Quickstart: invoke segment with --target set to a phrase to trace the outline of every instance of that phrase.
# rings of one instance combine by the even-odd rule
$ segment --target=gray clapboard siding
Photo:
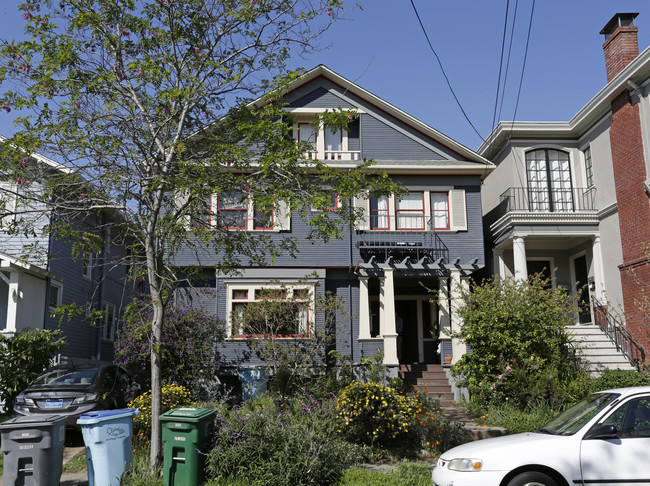
[[[323,108],[327,108],[332,109],[337,107],[346,108],[345,109],[354,107],[349,103],[324,87],[320,86],[305,94],[299,98],[289,103],[289,108],[314,108],[318,109]]]

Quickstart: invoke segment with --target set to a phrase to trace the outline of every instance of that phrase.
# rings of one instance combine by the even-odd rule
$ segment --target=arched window
[[[570,168],[569,153],[553,149],[539,149],[526,153],[526,165],[528,185],[528,199],[530,211],[544,211],[559,212],[574,211],[573,193]]]

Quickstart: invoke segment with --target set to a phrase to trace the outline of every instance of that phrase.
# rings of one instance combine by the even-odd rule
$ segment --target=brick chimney
[[[627,329],[641,344],[646,350],[650,350],[650,332],[646,317],[640,308],[638,302],[643,300],[644,288],[650,280],[650,262],[646,245],[650,240],[650,201],[645,192],[644,183],[647,178],[642,136],[639,104],[633,102],[628,89],[624,89],[611,101],[612,119],[610,130],[610,142],[617,202],[623,261],[619,266]],[[600,32],[607,37],[603,45],[605,56],[608,82],[615,77],[638,56],[637,27],[632,24],[638,13],[617,13]]]
[[[601,31],[600,34],[604,34],[606,39],[603,45],[605,56],[607,75],[607,81],[609,82],[633,60],[639,53],[637,34],[639,29],[633,25],[635,19],[639,13],[617,13],[607,24]]]

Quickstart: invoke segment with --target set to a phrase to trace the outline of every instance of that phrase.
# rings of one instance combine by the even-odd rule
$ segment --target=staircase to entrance
[[[440,401],[441,406],[451,405],[454,401],[454,395],[445,370],[441,364],[401,364],[399,370],[400,376],[404,381],[405,385],[414,387],[415,389],[433,399]]]

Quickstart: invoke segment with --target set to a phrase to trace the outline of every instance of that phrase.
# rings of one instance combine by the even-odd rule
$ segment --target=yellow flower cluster
[[[375,383],[361,383],[355,382],[345,388],[339,396],[337,403],[337,413],[342,425],[348,430],[341,429],[341,432],[347,432],[364,442],[374,443],[394,439],[408,432],[415,423],[419,402],[412,397],[403,395],[391,387]]]
[[[147,391],[130,402],[127,407],[139,409],[139,414],[134,417],[133,421],[134,429],[138,432],[134,436],[134,440],[139,440],[146,444],[149,439],[148,435],[151,425],[151,408],[152,406],[151,391]],[[162,411],[163,413],[174,408],[192,405],[191,395],[188,389],[179,385],[165,385],[162,389]]]

